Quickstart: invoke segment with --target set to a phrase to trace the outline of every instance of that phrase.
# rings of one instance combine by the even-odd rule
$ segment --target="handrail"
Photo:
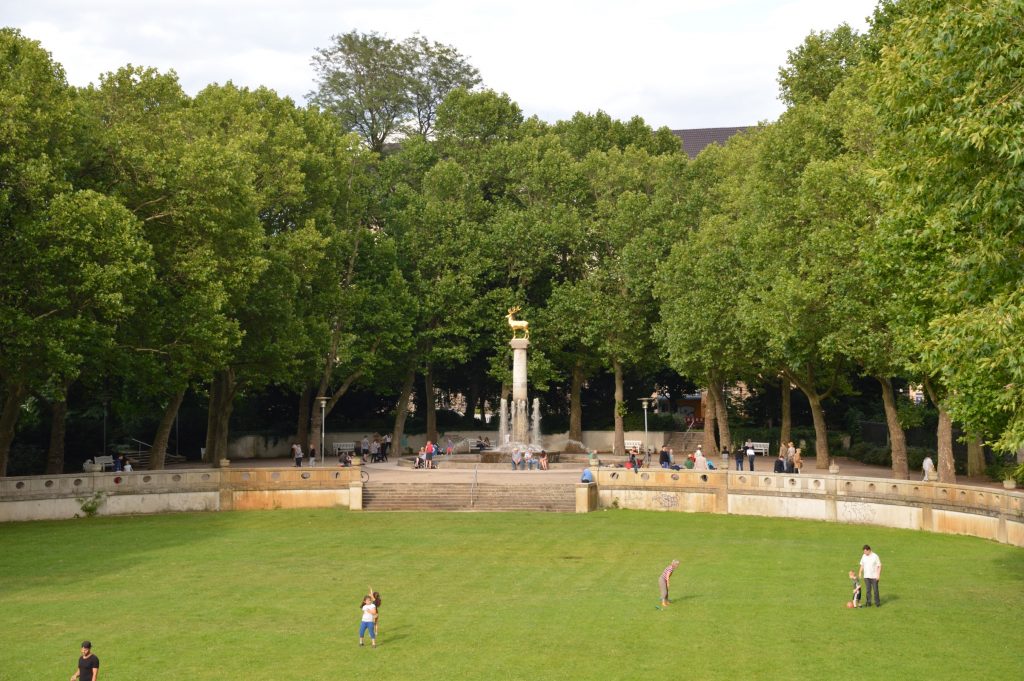
[[[470,503],[470,508],[473,508],[475,505],[475,496],[477,485],[477,478],[479,463],[474,466],[474,471],[473,478],[471,486]]]

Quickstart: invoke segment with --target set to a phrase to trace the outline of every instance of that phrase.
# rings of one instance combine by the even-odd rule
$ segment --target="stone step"
[[[681,431],[673,432],[667,443],[677,456],[681,453],[688,454],[696,450],[697,445],[703,443],[703,431]]]
[[[363,486],[363,507],[367,510],[486,510],[575,512],[575,484],[524,485],[520,484],[479,484],[474,487],[471,483],[370,483]]]

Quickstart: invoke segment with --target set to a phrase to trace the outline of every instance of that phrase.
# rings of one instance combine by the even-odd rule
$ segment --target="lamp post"
[[[643,398],[640,398],[644,413],[644,432],[645,430],[644,442],[645,458],[649,451],[648,438],[648,408],[651,402],[651,398],[647,397]]]
[[[318,398],[320,403],[321,415],[320,451],[320,459],[321,467],[324,463],[325,430],[325,410],[328,399],[325,395]]]

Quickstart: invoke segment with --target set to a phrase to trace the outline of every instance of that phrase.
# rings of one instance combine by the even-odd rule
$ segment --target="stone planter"
[[[829,473],[832,474],[838,474],[839,470],[839,466],[836,464],[831,464],[828,468]]]
[[[1007,478],[1003,480],[1003,485],[1005,489],[1015,489],[1017,486],[1017,481],[1013,478]]]

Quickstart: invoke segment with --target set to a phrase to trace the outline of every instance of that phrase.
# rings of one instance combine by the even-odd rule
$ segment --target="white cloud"
[[[639,115],[655,126],[690,127],[745,124],[773,118],[781,112],[775,80],[778,67],[810,31],[830,29],[844,21],[861,30],[876,0],[632,0],[483,2],[468,0],[297,0],[281,4],[279,0],[144,2],[35,0],[6,10],[6,21],[42,43],[65,68],[70,82],[82,85],[127,63],[176,70],[186,91],[194,94],[209,83],[230,81],[247,86],[265,85],[302,102],[314,83],[309,61],[314,49],[328,44],[330,36],[351,30],[376,31],[400,39],[418,31],[429,39],[454,45],[479,69],[486,85],[509,94],[528,114],[551,120],[601,108],[619,119]]]

